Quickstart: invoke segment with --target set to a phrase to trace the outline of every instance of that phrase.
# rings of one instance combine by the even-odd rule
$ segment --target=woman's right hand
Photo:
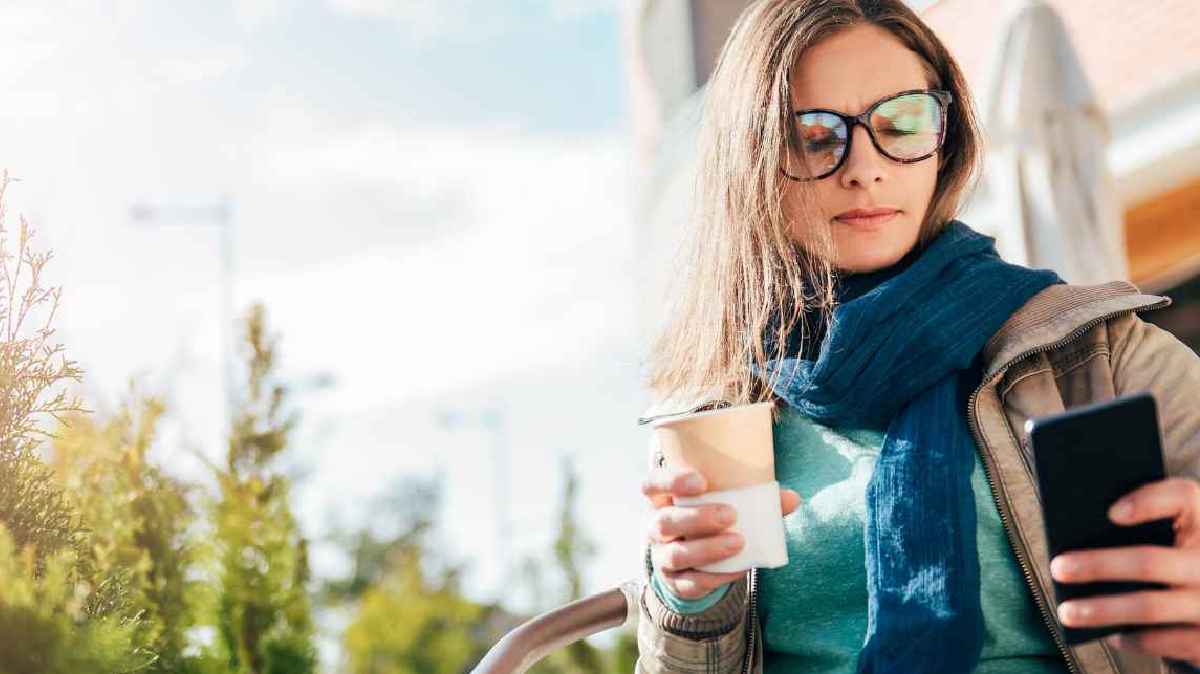
[[[708,573],[695,568],[731,557],[740,551],[744,543],[740,533],[723,531],[736,522],[736,514],[732,507],[718,503],[689,506],[674,506],[674,497],[700,495],[707,490],[704,477],[693,468],[660,466],[652,469],[642,485],[642,491],[654,509],[649,526],[649,539],[651,543],[651,561],[663,581],[675,595],[683,599],[695,599],[705,596],[722,585],[743,578],[745,571],[726,573]],[[781,489],[782,514],[786,516],[795,510],[801,500],[799,494],[789,489]]]

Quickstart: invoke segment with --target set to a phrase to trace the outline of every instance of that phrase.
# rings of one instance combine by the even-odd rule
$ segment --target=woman
[[[691,263],[673,297],[678,301],[652,350],[649,383],[658,402],[647,415],[693,409],[719,400],[739,404],[775,400],[776,473],[781,484],[790,564],[782,568],[716,575],[695,568],[734,555],[742,544],[720,506],[674,507],[672,497],[704,492],[703,477],[684,466],[664,467],[655,452],[643,490],[651,503],[638,672],[1170,672],[1200,664],[1200,359],[1177,339],[1137,315],[1170,303],[1121,281],[1095,286],[1066,285],[1052,271],[1029,269],[1000,261],[992,241],[953,217],[976,173],[981,143],[963,77],[937,36],[899,0],[760,0],[745,10],[728,39],[707,91]],[[1168,478],[1129,494],[1130,514],[1112,517],[1121,524],[1173,517],[1177,540],[1175,548],[1123,548],[1047,557],[1029,447],[1019,439],[1026,419],[1144,389],[1158,400]],[[1051,578],[1065,582],[1128,579],[1162,581],[1169,589],[1055,604]],[[1061,637],[1062,625],[1146,624],[1145,631],[1068,647]]]

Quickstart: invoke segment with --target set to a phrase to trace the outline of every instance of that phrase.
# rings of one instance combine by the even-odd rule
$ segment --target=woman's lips
[[[854,226],[876,226],[888,222],[897,215],[900,211],[893,210],[872,215],[861,215],[852,217],[846,216],[839,216],[834,219],[837,221]]]

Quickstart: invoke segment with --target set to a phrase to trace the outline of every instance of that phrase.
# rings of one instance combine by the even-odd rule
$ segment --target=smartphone
[[[1170,518],[1129,526],[1116,525],[1107,516],[1109,508],[1121,497],[1146,484],[1166,478],[1154,397],[1149,392],[1133,394],[1026,421],[1025,429],[1033,449],[1050,558],[1069,550],[1144,545],[1174,546],[1174,532]],[[1068,600],[1149,589],[1165,589],[1162,583],[1135,581],[1112,581],[1081,583],[1054,582],[1056,605]],[[1118,632],[1133,632],[1150,626],[1140,625],[1117,625],[1081,628],[1064,627],[1065,641],[1072,645],[1096,639]]]

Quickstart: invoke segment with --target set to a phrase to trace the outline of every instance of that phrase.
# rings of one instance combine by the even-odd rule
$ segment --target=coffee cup
[[[737,521],[727,530],[740,532],[746,543],[735,556],[696,568],[709,572],[732,572],[752,568],[777,568],[788,563],[779,484],[774,475],[773,402],[762,402],[657,418],[650,422],[666,466],[690,466],[704,476],[709,489],[699,496],[673,498],[675,505],[692,507],[708,503],[724,503],[737,511]]]

